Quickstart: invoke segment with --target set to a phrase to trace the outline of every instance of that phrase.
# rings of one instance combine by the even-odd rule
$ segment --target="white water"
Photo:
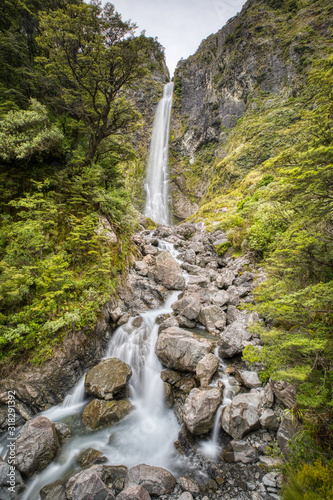
[[[176,291],[171,293],[162,307],[155,310],[149,310],[142,314],[142,324],[138,327],[132,326],[133,318],[125,325],[117,329],[111,339],[105,357],[116,357],[130,364],[133,373],[130,382],[130,398],[135,408],[125,419],[113,426],[94,433],[75,436],[63,446],[59,458],[29,483],[21,500],[34,500],[39,498],[39,491],[45,485],[63,477],[76,468],[75,458],[81,451],[90,447],[100,450],[109,460],[112,465],[125,465],[129,467],[142,463],[160,466],[172,471],[177,469],[177,457],[173,444],[178,435],[179,425],[172,409],[167,409],[164,404],[164,389],[160,374],[163,367],[154,352],[158,334],[158,326],[155,321],[158,315],[172,312],[171,306],[177,299],[180,292]],[[60,421],[69,415],[79,414],[84,408],[84,377],[82,377],[73,390],[71,394],[67,396],[62,404],[42,413],[53,421]],[[161,247],[170,250],[176,258],[178,253],[170,243],[161,242]]]
[[[170,128],[170,122],[172,103],[173,83],[167,83],[164,88],[163,96],[158,105],[155,116],[152,135],[145,185],[146,195],[145,215],[152,219],[157,223],[166,225],[170,223],[170,216],[168,194],[169,181],[168,160],[168,147]]]

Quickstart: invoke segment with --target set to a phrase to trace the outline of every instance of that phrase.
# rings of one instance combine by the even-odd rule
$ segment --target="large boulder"
[[[201,359],[197,365],[196,370],[196,374],[199,378],[201,387],[205,387],[208,386],[217,370],[219,366],[219,359],[215,354],[209,353]]]
[[[252,371],[240,371],[238,372],[240,379],[241,383],[246,387],[250,389],[255,388],[261,387],[262,385],[257,373],[258,372]]]
[[[25,486],[22,478],[20,472],[16,469],[15,465],[10,465],[4,462],[0,462],[0,499],[12,500],[18,498],[19,494],[23,491]]]
[[[149,494],[146,489],[141,486],[137,485],[134,485],[124,490],[117,496],[117,500],[151,500],[151,498]]]
[[[223,458],[226,462],[230,463],[234,463],[241,462],[245,464],[254,462],[258,461],[258,453],[256,448],[255,448],[249,443],[245,441],[240,441],[233,440],[229,444],[223,454]]]
[[[204,325],[209,332],[216,332],[217,328],[221,329],[221,321],[225,326],[226,322],[226,315],[222,309],[216,305],[212,305],[208,306],[202,307],[198,318],[200,322]],[[216,324],[219,323],[219,325]]]
[[[170,253],[166,251],[162,251],[156,258],[154,275],[156,280],[163,285],[167,289],[179,290],[183,290],[185,287],[185,282],[180,266]]]
[[[186,295],[172,305],[172,308],[176,313],[186,317],[187,319],[192,320],[197,319],[200,312],[201,307],[201,303],[200,298],[197,294],[193,294],[189,295]]]
[[[116,396],[125,395],[127,388],[127,384],[132,374],[132,368],[126,363],[117,358],[109,358],[103,360],[99,363],[87,373],[85,381],[85,389],[88,394],[101,399],[110,400]]]
[[[125,482],[125,489],[135,485],[142,486],[150,495],[161,496],[172,492],[176,484],[176,479],[170,472],[163,468],[144,464],[140,464],[129,469]]]
[[[233,271],[229,270],[230,269],[225,268],[217,275],[216,280],[216,286],[221,289],[224,288],[226,289],[231,286],[236,277]]]
[[[249,393],[237,395],[223,410],[221,418],[221,425],[225,432],[232,436],[234,439],[239,440],[249,432],[260,428],[260,416],[263,403],[263,394],[260,392],[251,392]]]
[[[112,492],[103,481],[103,469],[99,466],[93,466],[78,472],[71,477],[66,484],[66,494],[68,499],[73,500],[81,500],[85,499],[94,500],[115,500],[115,497]]]
[[[202,434],[206,433],[214,426],[215,414],[221,402],[222,395],[220,388],[203,388],[199,389],[195,388],[190,393],[185,402],[183,409],[183,419],[189,431],[193,434]]]
[[[275,413],[272,409],[266,408],[268,409],[265,409],[260,418],[260,423],[263,428],[266,428],[270,430],[277,430],[279,427],[280,423],[280,419]]]
[[[54,459],[60,450],[60,446],[57,433],[55,427],[48,418],[39,416],[27,422],[20,431],[16,440],[16,454],[15,461],[16,468],[20,471],[23,476],[28,477],[32,476],[35,472],[40,472],[48,466]]]
[[[207,354],[213,350],[213,343],[207,340],[196,336],[192,333],[177,327],[172,327],[163,331],[158,338],[155,348],[156,354],[162,363],[169,368],[170,368],[182,371],[190,371],[195,372],[198,362]]]
[[[226,327],[221,335],[221,339],[219,343],[219,353],[220,357],[225,358],[230,358],[234,356],[243,352],[244,348],[251,339],[253,335],[245,329],[244,322],[240,320],[237,320],[230,325]]]
[[[107,401],[103,400],[93,399],[86,407],[83,413],[82,418],[83,423],[89,428],[93,430],[104,428],[113,425],[123,418],[133,409],[133,405],[128,399]]]
[[[228,292],[224,290],[220,290],[211,296],[211,303],[220,307],[224,306],[229,303],[230,297],[230,296]]]

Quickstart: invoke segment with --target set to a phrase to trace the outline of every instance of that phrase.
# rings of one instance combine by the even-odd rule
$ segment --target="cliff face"
[[[302,83],[303,70],[312,54],[317,53],[329,42],[329,19],[323,13],[330,2],[306,2],[310,4],[294,12],[289,12],[288,7],[277,10],[268,5],[275,2],[248,0],[241,13],[232,19],[216,34],[212,35],[203,41],[194,55],[178,64],[174,78],[176,95],[173,112],[171,156],[173,183],[173,196],[174,212],[176,216],[183,218],[193,213],[206,193],[214,175],[213,164],[219,159],[223,159],[228,151],[228,138],[237,121],[245,115],[251,113],[254,100],[262,94],[264,99],[297,94]]]

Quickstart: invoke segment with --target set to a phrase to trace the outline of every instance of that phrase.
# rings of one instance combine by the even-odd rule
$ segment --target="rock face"
[[[185,286],[185,282],[180,266],[170,253],[166,251],[162,251],[156,258],[155,269],[154,273],[156,281],[162,284],[165,288],[169,289],[178,290],[183,290]]]
[[[231,403],[226,406],[222,412],[221,423],[223,429],[236,440],[240,440],[249,432],[260,428],[260,424],[259,420],[260,416],[260,412],[263,402],[263,395],[259,392],[252,392],[235,396]]]
[[[197,337],[193,334],[185,330],[176,327],[172,327],[162,331],[162,332],[158,338],[155,348],[155,352],[162,363],[169,368],[170,368],[182,371],[190,371],[195,372],[197,364],[204,356],[212,351],[213,345],[210,341]]]
[[[221,392],[219,388],[212,388],[198,389],[194,388],[190,393],[184,404],[183,415],[184,422],[191,433],[196,434],[203,434],[208,432],[214,425],[215,414],[221,402]]]
[[[243,321],[239,320],[236,320],[223,331],[219,345],[219,355],[223,358],[230,358],[238,354],[241,354],[247,342],[251,340],[252,334],[245,329]]]
[[[117,358],[111,358],[107,359],[104,359],[87,373],[85,381],[85,389],[87,393],[93,396],[107,400],[113,399],[114,396],[117,396],[123,392],[132,374],[132,370],[130,366]]]
[[[36,472],[40,472],[48,466],[53,461],[60,449],[58,437],[55,427],[46,417],[38,417],[27,422],[20,431],[16,441],[16,467],[25,477],[29,477]]]
[[[142,486],[150,495],[161,496],[172,492],[176,484],[176,480],[170,472],[160,467],[151,466],[144,464],[139,464],[139,465],[132,467],[128,472],[125,483],[125,488],[137,485]]]
[[[199,378],[201,387],[206,387],[211,381],[219,366],[219,358],[213,354],[209,353],[201,359],[197,365],[196,370],[196,374]]]
[[[83,413],[82,418],[83,423],[89,428],[93,430],[104,428],[114,424],[123,418],[133,409],[133,405],[128,399],[107,401],[97,399],[93,399],[86,407]]]

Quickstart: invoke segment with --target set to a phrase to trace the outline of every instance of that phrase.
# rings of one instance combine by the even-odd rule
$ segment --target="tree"
[[[146,73],[144,68],[146,40],[144,36],[134,37],[135,24],[124,22],[115,10],[113,5],[108,3],[102,9],[100,1],[89,4],[68,5],[63,11],[59,10],[55,13],[42,15],[40,24],[41,32],[38,42],[47,54],[38,60],[45,69],[46,81],[46,92],[53,95],[45,98],[56,116],[67,114],[76,119],[78,123],[84,125],[84,134],[87,140],[84,163],[89,164],[93,159],[102,141],[106,138],[126,131],[137,121],[139,116],[128,100],[129,92]]]

